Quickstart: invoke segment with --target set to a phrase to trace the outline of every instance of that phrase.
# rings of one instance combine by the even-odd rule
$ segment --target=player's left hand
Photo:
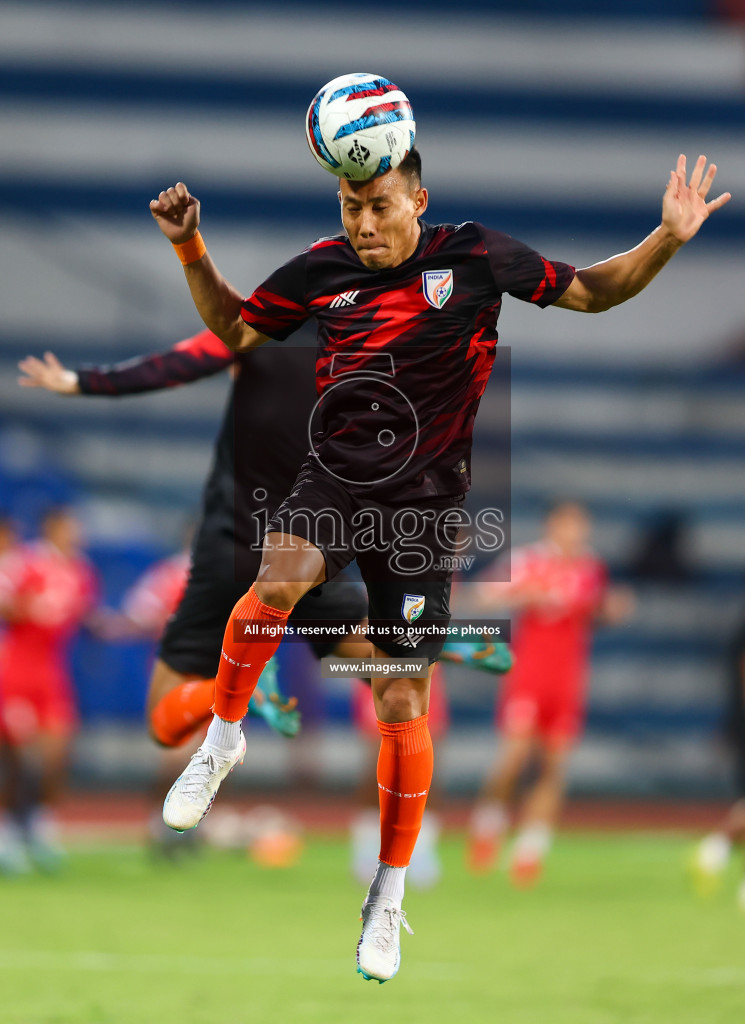
[[[727,203],[732,196],[727,191],[709,202],[705,201],[717,172],[717,166],[712,163],[704,175],[707,159],[704,155],[699,156],[688,183],[686,169],[686,157],[682,153],[678,159],[676,169],[672,171],[663,199],[662,210],[662,225],[683,244],[696,234],[704,221],[713,212]]]

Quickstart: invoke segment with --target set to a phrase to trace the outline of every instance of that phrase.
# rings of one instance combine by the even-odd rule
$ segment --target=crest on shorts
[[[410,624],[417,620],[421,615],[424,609],[425,601],[425,596],[404,594],[401,612],[403,618]]]
[[[441,309],[453,293],[453,272],[451,268],[447,270],[428,271],[422,273],[424,296],[427,302],[436,309]]]

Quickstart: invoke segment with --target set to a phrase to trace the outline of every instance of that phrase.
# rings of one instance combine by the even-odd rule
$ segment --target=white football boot
[[[388,897],[376,897],[371,900],[368,896],[363,903],[361,914],[363,925],[356,952],[357,970],[365,980],[377,980],[380,984],[394,977],[400,967],[400,925],[404,927],[409,934],[414,934],[406,919],[406,915],[395,901]]]
[[[184,771],[174,784],[165,799],[163,809],[163,819],[166,825],[179,832],[195,828],[208,812],[213,802],[220,784],[236,765],[243,762],[246,750],[245,737],[241,731],[239,744],[232,753],[222,756],[202,745],[192,757]]]

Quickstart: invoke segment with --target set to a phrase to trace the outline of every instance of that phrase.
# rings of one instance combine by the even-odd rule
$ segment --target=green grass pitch
[[[102,848],[76,851],[64,877],[0,880],[0,1020],[5,1024],[380,1024],[616,1024],[739,1024],[745,1015],[745,916],[734,907],[734,878],[710,901],[698,902],[688,890],[683,868],[688,843],[672,836],[568,834],[559,838],[541,887],[529,892],[512,891],[502,876],[474,879],[462,869],[462,847],[455,838],[444,843],[445,880],[435,891],[407,893],[406,908],[416,936],[402,935],[402,966],[399,975],[385,986],[361,980],[353,966],[362,891],[348,878],[346,848],[341,841],[311,840],[298,867],[285,870],[263,870],[237,854],[211,852],[182,867],[151,863],[138,848]]]

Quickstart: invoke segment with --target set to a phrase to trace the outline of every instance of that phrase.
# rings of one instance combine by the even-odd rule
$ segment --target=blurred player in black
[[[699,157],[689,184],[683,155],[667,183],[661,224],[633,250],[577,272],[566,264],[548,261],[524,244],[474,223],[430,226],[420,221],[429,203],[415,149],[398,168],[366,182],[339,181],[343,234],[316,242],[244,298],[217,270],[199,233],[200,205],[182,182],[162,192],[149,206],[160,228],[177,250],[193,300],[206,325],[234,351],[255,350],[271,337],[283,339],[312,315],[318,320],[317,415],[309,426],[311,450],[291,492],[269,522],[259,576],[228,622],[216,684],[215,713],[206,742],[167,796],[163,817],[174,829],[194,828],[209,809],[220,783],[246,751],[240,723],[264,664],[274,652],[293,608],[310,588],[332,577],[355,557],[367,586],[376,653],[389,669],[413,648],[432,664],[443,647],[435,627],[449,622],[449,592],[457,515],[469,484],[472,424],[493,362],[503,292],[544,307],[553,304],[577,311],[598,312],[627,300],[644,288],[711,213],[728,202],[729,194],[705,201],[717,169]],[[378,770],[382,839],[379,866],[363,906],[363,930],[357,949],[357,968],[365,977],[385,981],[398,971],[404,876],[421,822],[432,773],[432,745],[427,726],[429,673],[402,667],[403,676],[373,675],[373,691],[382,739]],[[403,531],[401,508],[419,524],[420,568],[395,559]],[[354,531],[365,517],[376,524],[364,538]],[[400,637],[385,624],[402,620],[410,626]],[[414,621],[431,627],[428,636],[414,628]]]
[[[290,489],[307,450],[307,422],[316,399],[314,384],[314,349],[299,342],[284,346],[268,346],[260,352],[234,354],[208,329],[165,350],[108,366],[67,368],[49,351],[42,360],[32,356],[20,362],[21,385],[44,388],[60,394],[117,397],[183,385],[229,369],[234,378],[203,497],[201,519],[196,529],[188,578],[183,594],[162,635],[149,686],[148,718],[153,739],[165,747],[183,744],[210,719],[225,620],[258,571],[263,533],[267,519]],[[366,618],[367,604],[363,589],[355,583],[338,581],[310,592],[296,613],[304,619],[333,621],[352,627]],[[286,702],[278,691],[275,671],[263,676],[262,689],[252,702],[252,711],[263,716],[278,732],[294,736],[299,724],[293,701]],[[360,657],[370,653],[369,644],[348,638],[332,644],[320,637],[310,643],[318,658],[333,652]],[[271,445],[236,443],[236,439],[259,435],[271,436]],[[286,401],[279,407],[274,397],[277,380],[281,380]]]

